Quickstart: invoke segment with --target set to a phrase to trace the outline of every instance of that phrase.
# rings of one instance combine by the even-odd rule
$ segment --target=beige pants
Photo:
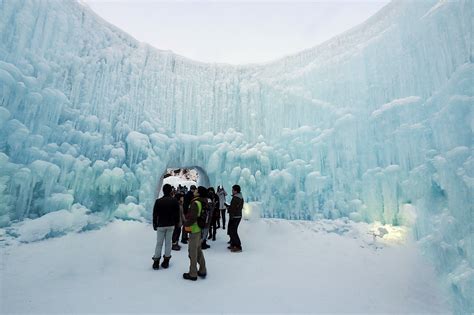
[[[201,247],[201,232],[197,233],[190,233],[188,243],[188,252],[190,260],[190,266],[189,273],[191,277],[197,277],[197,265],[199,262],[199,273],[203,273],[203,274],[207,273],[206,267],[205,260]]]

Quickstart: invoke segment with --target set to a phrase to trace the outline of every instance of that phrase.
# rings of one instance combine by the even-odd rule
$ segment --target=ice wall
[[[169,167],[195,166],[206,172],[212,185],[241,184],[247,201],[261,201],[263,216],[296,219],[336,218],[343,216],[356,220],[414,226],[416,235],[429,251],[443,279],[452,292],[454,310],[472,312],[474,291],[473,224],[472,204],[474,168],[472,149],[472,115],[474,76],[472,1],[394,1],[363,24],[321,45],[298,54],[265,65],[233,66],[199,63],[143,44],[98,17],[86,7],[72,1],[3,0],[0,6],[0,226],[9,227],[15,222],[38,218],[54,223],[36,235],[40,238],[99,225],[113,217],[135,219],[148,218],[161,175]],[[70,218],[63,228],[59,223],[63,218]]]

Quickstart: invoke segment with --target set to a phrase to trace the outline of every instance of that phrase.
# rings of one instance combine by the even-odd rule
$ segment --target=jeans
[[[203,242],[207,240],[208,235],[209,231],[209,227],[206,227],[202,229],[201,232],[201,238]]]
[[[228,227],[228,231],[230,238],[230,245],[236,247],[241,248],[241,242],[238,233],[238,227],[241,221],[241,218],[230,218],[229,221]]]
[[[157,240],[154,257],[155,259],[159,259],[161,257],[161,253],[163,244],[164,241],[165,245],[165,251],[164,256],[169,257],[171,256],[171,251],[172,235],[174,230],[174,226],[168,226],[166,227],[158,227],[156,233],[157,231]]]

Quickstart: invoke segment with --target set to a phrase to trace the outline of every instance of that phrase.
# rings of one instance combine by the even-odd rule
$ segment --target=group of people
[[[157,234],[157,241],[153,258],[153,269],[159,269],[161,257],[162,259],[161,268],[168,268],[172,250],[180,250],[179,240],[181,235],[181,242],[188,245],[188,251],[190,262],[189,272],[183,274],[184,279],[196,281],[198,277],[205,278],[207,274],[206,264],[203,251],[211,247],[207,243],[208,239],[216,240],[217,229],[221,227],[220,222],[222,218],[222,230],[226,229],[226,211],[229,215],[229,221],[227,227],[227,233],[229,237],[228,248],[231,252],[242,252],[242,247],[238,233],[238,229],[242,216],[244,202],[239,184],[232,186],[232,199],[229,205],[226,201],[227,192],[219,185],[216,192],[213,187],[206,188],[202,186],[197,187],[193,184],[188,191],[186,186],[181,186],[177,189],[166,183],[163,187],[163,197],[156,200],[153,210],[153,227]],[[198,224],[198,217],[205,218],[205,224]],[[164,255],[160,256],[164,245]]]

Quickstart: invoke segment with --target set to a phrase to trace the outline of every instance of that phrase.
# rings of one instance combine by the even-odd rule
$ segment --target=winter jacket
[[[179,216],[180,214],[178,201],[174,198],[168,195],[163,197],[156,200],[153,210],[153,228],[159,227],[176,226],[179,222]]]
[[[215,195],[212,206],[212,219],[218,219],[220,218],[219,197],[216,195]],[[224,207],[225,209],[225,206]]]
[[[225,198],[227,194],[225,190],[223,189],[217,191],[217,195],[219,199],[219,209],[225,209]]]
[[[185,194],[183,204],[183,211],[184,215],[186,215],[191,202],[194,198],[194,193],[190,190]]]
[[[241,218],[242,216],[242,211],[244,203],[244,201],[241,193],[236,193],[238,194],[233,195],[230,206],[228,212],[229,212],[229,216],[231,219],[234,218]]]
[[[191,227],[191,233],[196,233],[201,232],[201,228],[197,225],[197,218],[200,212],[198,211],[200,210],[198,204],[194,201],[199,201],[201,204],[201,211],[204,211],[205,206],[207,203],[207,199],[198,197],[193,199],[190,203],[188,211],[185,217],[184,226],[187,227]]]

